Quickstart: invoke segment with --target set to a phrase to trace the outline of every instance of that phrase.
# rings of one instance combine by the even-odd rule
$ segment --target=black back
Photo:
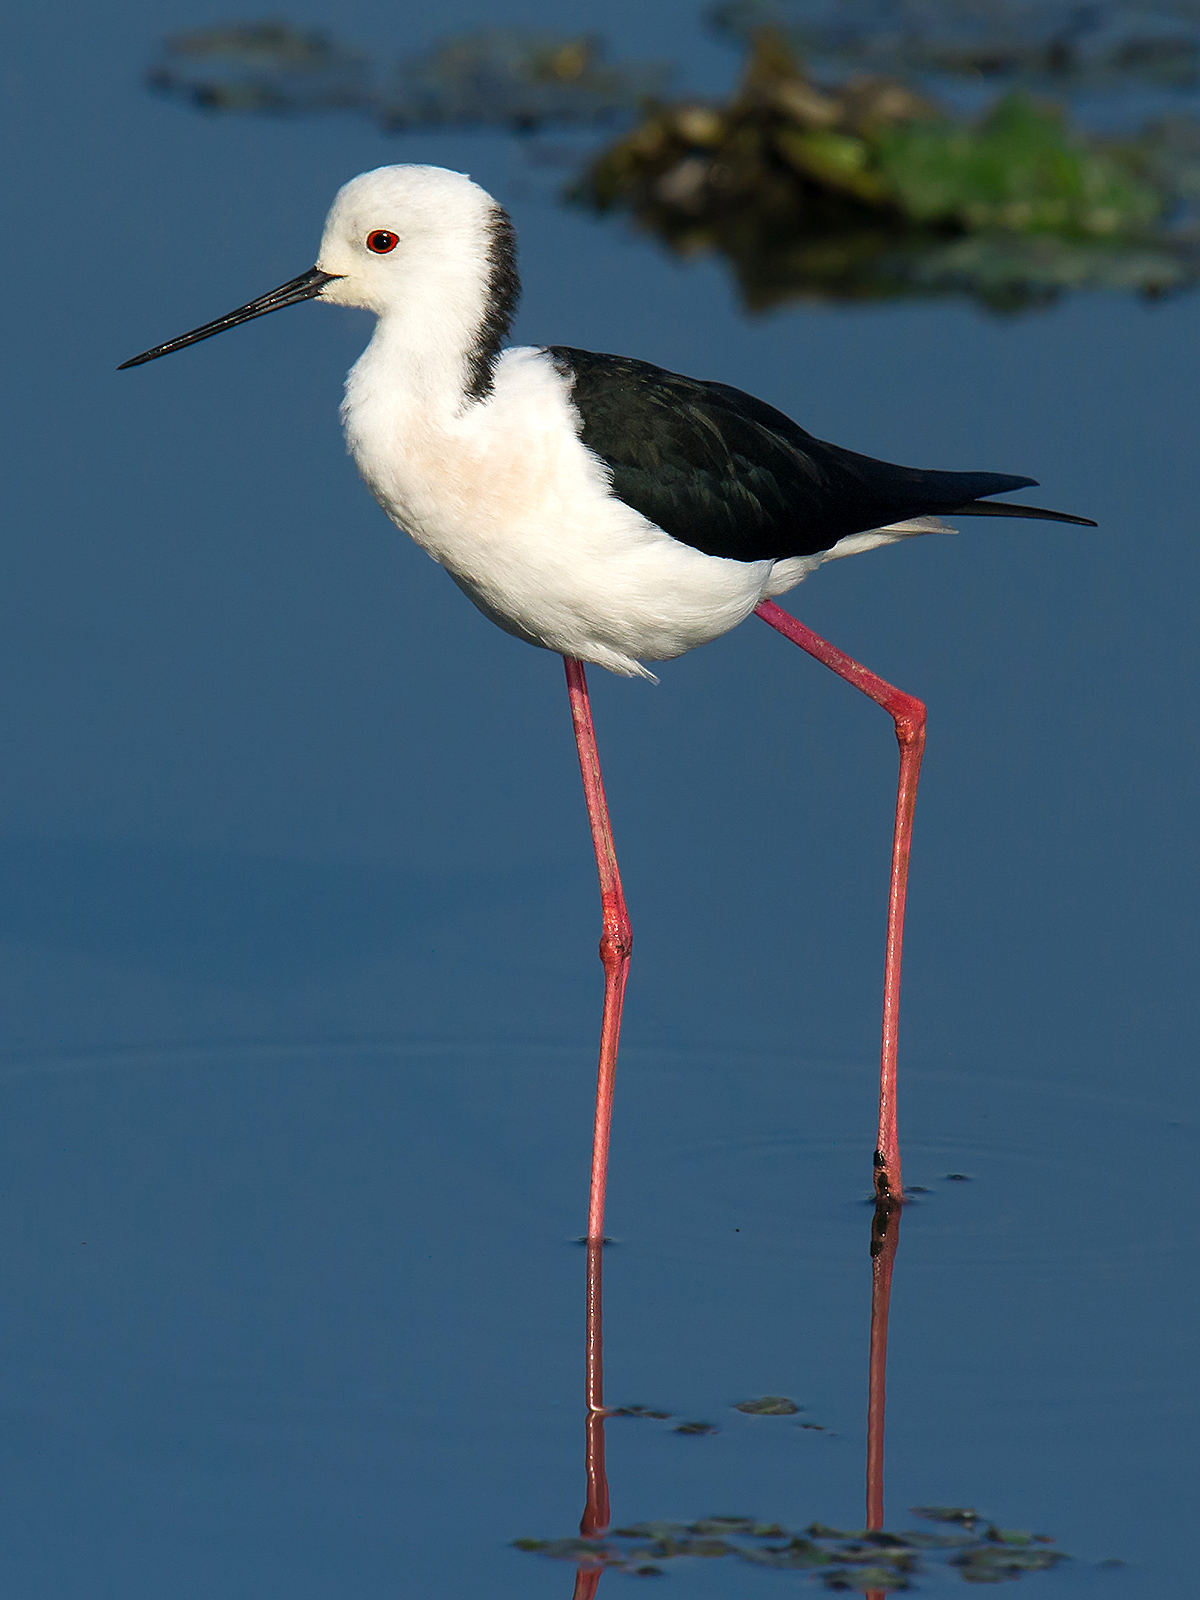
[[[1032,485],[1036,480],[1004,474],[926,471],[889,464],[817,440],[781,412],[731,386],[682,376],[634,359],[551,346],[548,352],[572,385],[572,398],[582,418],[582,442],[609,466],[616,495],[676,539],[709,555],[748,561],[815,554],[829,549],[845,536],[920,515],[962,512],[978,497]],[[1005,514],[1020,516],[1025,508],[1013,507]]]

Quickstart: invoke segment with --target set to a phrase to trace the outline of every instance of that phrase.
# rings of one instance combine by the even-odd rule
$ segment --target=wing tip
[[[942,513],[946,515],[968,515],[1010,517],[1015,519],[1048,520],[1095,528],[1100,526],[1095,520],[1046,508],[980,498]]]

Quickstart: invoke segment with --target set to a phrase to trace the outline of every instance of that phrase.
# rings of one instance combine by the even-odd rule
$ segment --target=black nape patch
[[[495,204],[490,221],[491,235],[488,248],[489,273],[486,309],[474,343],[468,355],[468,378],[466,393],[471,399],[482,400],[492,391],[495,365],[510,328],[521,293],[521,286],[516,263],[516,234],[507,212]]]

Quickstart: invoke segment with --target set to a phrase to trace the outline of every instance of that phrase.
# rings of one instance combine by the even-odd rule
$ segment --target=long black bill
[[[339,276],[327,273],[314,266],[307,272],[216,320],[149,350],[120,365],[117,370],[122,370],[142,364],[212,336],[226,329],[276,310],[317,296],[325,284]]]

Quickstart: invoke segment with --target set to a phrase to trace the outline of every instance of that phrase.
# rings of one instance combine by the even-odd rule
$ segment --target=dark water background
[[[161,32],[229,19],[227,6],[126,4],[104,10],[54,3],[10,16],[4,60],[7,505],[0,606],[0,1574],[19,1597],[567,1595],[571,1572],[505,1548],[514,1536],[569,1534],[582,1503],[582,1229],[599,986],[597,898],[559,660],[502,636],[381,516],[345,458],[335,415],[342,375],[369,333],[365,317],[304,306],[133,374],[115,364],[306,269],[334,188],[360,169],[411,158],[469,170],[514,212],[527,288],[516,337],[625,352],[752,389],[820,435],[892,460],[1036,475],[1042,502],[1098,517],[1100,532],[990,522],[830,568],[786,601],[811,625],[930,706],[910,903],[900,1070],[906,1179],[933,1191],[906,1215],[892,1311],[888,1521],[916,1502],[974,1503],[1010,1526],[1044,1528],[1078,1559],[1031,1589],[1147,1600],[1194,1585],[1197,763],[1195,405],[1200,299],[1150,306],[1102,295],[1005,322],[956,305],[742,315],[718,265],[676,265],[621,230],[557,207],[554,184],[498,136],[380,136],[361,120],[210,121],[145,94],[138,74]],[[608,1424],[616,1520],[726,1513],[861,1525],[874,1076],[895,745],[886,717],[754,621],[643,685],[592,673],[596,718],[636,939],[617,1107],[606,1276],[608,1396],[718,1423],[717,1436],[685,1439],[658,1422]],[[340,32],[397,51],[480,19],[605,26],[619,53],[674,56],[693,86],[729,82],[734,58],[701,36],[691,4],[390,7],[342,5]],[[694,1595],[758,1595],[801,1579],[708,1562],[669,1580]],[[765,1390],[792,1394],[827,1433],[728,1409]],[[336,20],[312,0],[292,20]]]

